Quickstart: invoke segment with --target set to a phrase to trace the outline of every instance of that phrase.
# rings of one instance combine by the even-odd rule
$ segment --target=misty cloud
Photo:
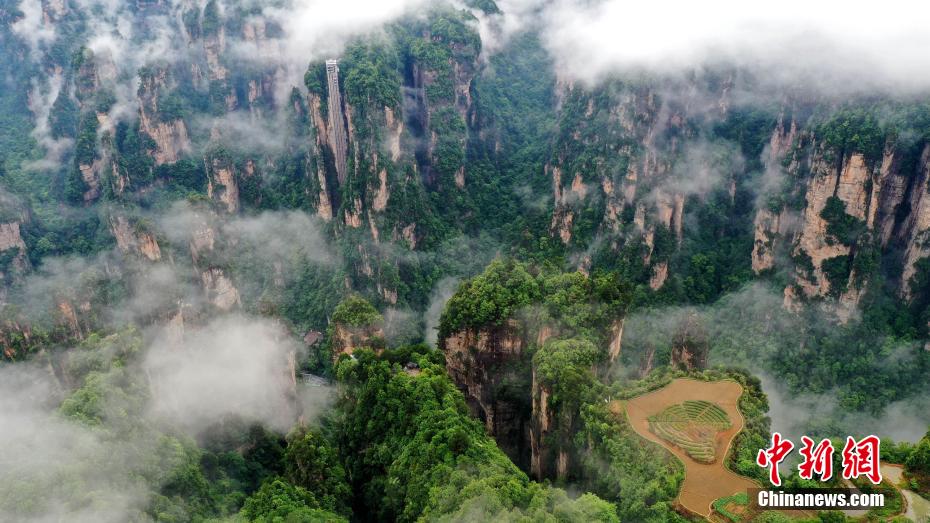
[[[245,152],[267,154],[277,154],[285,151],[290,136],[286,123],[282,121],[282,114],[277,114],[267,118],[259,117],[247,112],[238,111],[226,113],[221,117],[211,117],[205,116],[196,118],[193,123],[193,128],[203,135],[211,135],[211,140],[227,145],[228,148]]]
[[[53,134],[50,119],[51,110],[59,96],[71,96],[67,93],[62,92],[63,78],[61,73],[54,73],[47,78],[47,85],[43,86],[37,80],[33,80],[29,98],[29,108],[33,112],[36,124],[31,134],[41,148],[45,150],[45,155],[42,159],[25,163],[24,167],[28,170],[53,170],[60,167],[62,159],[71,149],[73,145],[73,140],[66,138],[56,138]]]
[[[56,34],[54,25],[46,24],[43,15],[43,8],[41,2],[29,0],[22,0],[17,7],[23,13],[23,17],[12,24],[13,33],[23,39],[29,46],[33,57],[38,57],[42,48],[55,40]]]
[[[826,389],[816,390],[817,381],[798,388],[797,378],[805,373],[805,368],[790,369],[790,362],[796,360],[795,355],[806,355],[817,348],[804,347],[825,336],[834,328],[834,319],[816,307],[800,315],[783,311],[781,294],[759,282],[724,296],[713,304],[697,307],[673,306],[636,311],[626,319],[620,365],[613,373],[618,377],[639,378],[651,351],[653,355],[653,368],[668,364],[673,336],[684,318],[695,312],[706,330],[710,344],[709,364],[745,368],[762,379],[764,390],[769,398],[773,429],[795,437],[805,434],[824,436],[873,433],[899,440],[914,441],[925,433],[930,422],[930,405],[926,398],[930,389],[925,384],[916,386],[909,392],[884,404],[881,413],[853,410],[844,402],[855,401],[860,389],[850,389],[841,382],[830,383]],[[860,372],[896,375],[904,368],[914,366],[915,351],[923,350],[914,344],[901,342],[877,334],[867,341],[880,348],[867,363],[858,356],[856,365],[863,367]],[[802,366],[804,359],[797,358],[797,365]]]
[[[281,432],[287,431],[296,419],[295,404],[296,384],[293,377],[297,346],[282,327],[267,320],[250,319],[242,316],[230,316],[216,319],[204,326],[185,331],[182,342],[178,344],[173,336],[160,336],[153,343],[142,364],[142,369],[151,381],[154,393],[150,412],[153,419],[166,420],[195,434],[233,414],[251,422],[260,422]]]
[[[686,143],[680,158],[675,162],[670,176],[653,189],[650,198],[655,199],[660,198],[664,195],[676,194],[685,197],[694,195],[704,197],[712,190],[723,186],[725,182],[732,180],[735,174],[741,171],[745,161],[737,148],[728,142],[710,142],[705,139]]]
[[[339,55],[348,40],[356,36],[378,30],[386,23],[405,15],[415,13],[416,9],[428,5],[427,0],[346,0],[336,3],[325,0],[295,0],[284,7],[269,7],[264,10],[265,15],[278,22],[282,27],[286,37],[284,44],[286,56],[294,63],[304,64],[317,59]]]
[[[915,90],[930,88],[930,56],[924,51],[930,46],[927,13],[901,0],[876,6],[835,2],[812,3],[795,0],[778,4],[777,9],[760,9],[757,4],[727,0],[685,4],[667,1],[634,3],[611,0],[596,2],[577,0],[542,1],[537,20],[560,72],[566,76],[588,82],[598,80],[610,74],[644,71],[666,74],[695,69],[705,64],[726,63],[765,73],[769,80],[788,85],[798,82],[812,87],[843,92],[872,89]]]
[[[135,387],[140,385],[147,391],[136,399],[107,388],[92,388],[91,394],[104,394],[92,401],[104,412],[102,424],[84,424],[65,417],[55,409],[67,395],[50,369],[37,361],[0,366],[0,492],[0,519],[7,521],[21,520],[24,512],[34,521],[123,522],[149,519],[144,513],[153,495],[171,476],[171,470],[190,459],[173,439],[165,437],[182,431],[195,438],[211,426],[232,418],[248,422],[257,422],[284,433],[299,419],[312,423],[328,406],[333,393],[329,387],[304,387],[293,379],[296,342],[272,321],[238,315],[218,318],[200,327],[188,327],[181,342],[166,329],[157,333],[138,359],[133,358],[125,368],[110,364],[110,374],[130,373]],[[92,353],[81,347],[68,351],[74,367],[82,357],[107,361],[115,356],[105,347],[96,347]],[[135,415],[135,401],[144,401],[142,418],[126,419]]]
[[[792,394],[776,379],[764,373],[760,375],[770,408],[768,414],[772,421],[772,430],[781,432],[784,436],[798,440],[803,435],[826,437],[873,434],[897,441],[917,441],[927,432],[930,425],[930,401],[925,397],[908,398],[889,404],[881,414],[848,412],[842,409],[835,394]]]
[[[430,297],[430,301],[425,314],[425,320],[426,324],[425,333],[425,339],[428,344],[433,347],[437,346],[439,323],[440,318],[445,306],[448,301],[456,291],[460,282],[459,278],[448,277],[439,281],[432,291]]]

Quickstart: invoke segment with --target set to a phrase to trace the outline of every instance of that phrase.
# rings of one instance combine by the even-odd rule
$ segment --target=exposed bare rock
[[[161,251],[156,239],[151,233],[140,230],[134,230],[125,216],[118,215],[110,220],[110,229],[116,240],[118,247],[123,254],[135,253],[140,254],[151,261],[157,261],[161,259]]]
[[[321,109],[322,104],[322,100],[320,96],[311,92],[308,96],[308,107],[310,111],[310,119],[315,131],[316,142],[319,147],[326,147],[331,148],[330,136],[327,119],[323,117]]]
[[[583,200],[588,192],[588,187],[584,183],[580,173],[577,173],[573,179],[571,186],[571,195],[573,200]]]
[[[334,362],[343,354],[350,355],[356,350],[362,348],[368,348],[373,350],[379,354],[383,351],[384,345],[384,333],[383,326],[379,324],[360,326],[355,326],[345,325],[337,323],[334,327],[331,342],[332,357]]]
[[[551,224],[550,225],[550,230],[557,232],[558,235],[562,242],[567,245],[570,241],[572,236],[572,223],[574,219],[574,215],[571,210],[564,208],[555,212],[554,212]]]
[[[609,359],[610,363],[615,362],[621,353],[622,339],[625,321],[622,318],[613,322],[611,328],[611,337],[608,349]]]
[[[796,282],[805,297],[826,296],[830,290],[830,285],[821,268],[823,261],[834,257],[848,255],[851,249],[842,243],[828,241],[827,224],[821,215],[828,199],[834,195],[838,182],[837,173],[822,161],[816,161],[812,169],[814,175],[807,186],[806,197],[807,205],[804,211],[800,233],[794,252],[795,256],[809,256],[812,267],[809,274],[802,271],[797,272]]]
[[[513,319],[501,326],[476,330],[462,330],[440,341],[440,347],[446,355],[447,370],[451,378],[463,392],[470,409],[485,425],[488,432],[511,457],[519,458],[524,452],[524,420],[518,405],[508,402],[497,394],[498,387],[508,379],[512,378],[514,370],[507,364],[519,360],[524,350],[524,328]]]
[[[904,175],[898,171],[898,156],[893,147],[886,147],[879,170],[878,180],[873,185],[870,211],[867,222],[867,227],[871,230],[875,230],[881,246],[886,247],[893,233],[896,220],[896,211],[904,200],[907,189],[909,176]]]
[[[801,304],[795,285],[789,285],[784,289],[783,296],[783,307],[790,312],[799,312],[801,309]]]
[[[769,141],[769,154],[768,163],[769,167],[774,166],[781,162],[795,144],[798,134],[797,123],[793,118],[786,128],[784,118],[783,112],[779,117],[775,128]]]
[[[541,347],[546,341],[555,335],[555,330],[549,325],[544,325],[539,328],[536,340],[536,344]]]
[[[317,172],[318,183],[320,187],[319,198],[319,202],[317,208],[317,215],[326,222],[331,221],[334,215],[331,199],[327,187],[325,173],[321,167]]]
[[[380,233],[374,217],[370,209],[367,213],[369,228],[373,239],[375,243],[379,243]]]
[[[604,219],[605,226],[614,233],[619,233],[621,226],[621,215],[623,208],[623,202],[615,190],[613,181],[609,178],[603,178],[601,184],[601,188],[605,196],[606,200]]]
[[[544,463],[549,462],[549,447],[542,442],[550,436],[550,428],[553,423],[551,410],[549,406],[550,391],[538,382],[535,367],[532,373],[532,418],[533,422],[529,432],[530,444],[530,468],[532,476],[541,479],[545,476]]]
[[[5,255],[7,251],[14,250],[18,251],[12,259],[8,268],[15,273],[22,273],[32,268],[27,255],[27,247],[21,233],[21,223],[17,221],[0,223],[0,253]]]
[[[344,214],[345,218],[344,220],[346,225],[353,228],[359,228],[362,224],[362,202],[358,197],[353,202],[353,208],[345,208]]]
[[[634,213],[634,224],[637,230],[641,232],[645,230],[645,225],[646,209],[644,204],[641,203],[636,206]]]
[[[228,74],[228,70],[222,64],[220,58],[226,47],[225,28],[220,26],[215,34],[209,36],[204,39],[204,47],[210,80],[214,81],[219,80],[225,80]]]
[[[658,290],[665,285],[668,275],[668,261],[662,261],[655,264],[653,267],[649,285],[652,290]]]
[[[639,371],[639,376],[643,378],[653,371],[654,367],[654,360],[656,349],[655,345],[651,344],[647,347],[646,353],[646,357],[642,359]]]
[[[239,293],[231,280],[221,268],[214,267],[203,271],[201,275],[202,283],[208,300],[221,310],[228,311],[241,304]]]
[[[191,146],[186,126],[183,120],[161,121],[159,114],[159,91],[167,87],[168,83],[167,71],[161,70],[157,72],[143,77],[139,89],[140,113],[140,130],[151,137],[155,144],[155,150],[151,152],[156,165],[169,164],[177,162],[183,154],[189,152]]]
[[[214,158],[208,171],[210,175],[208,178],[208,196],[218,200],[222,203],[226,211],[232,214],[237,213],[239,209],[239,190],[234,167],[228,162]]]
[[[60,296],[57,300],[57,305],[58,311],[62,320],[72,336],[79,339],[83,339],[83,330],[78,319],[78,315],[72,302],[68,299]]]
[[[379,293],[386,302],[393,305],[397,303],[398,295],[397,291],[395,289],[391,289],[384,286],[379,282],[377,285],[377,289]]]
[[[633,204],[636,193],[638,173],[637,172],[637,168],[635,164],[631,163],[628,168],[623,189],[624,202],[628,205]]]
[[[379,184],[378,189],[372,202],[372,209],[375,211],[382,211],[386,209],[389,197],[388,180],[388,174],[386,169],[383,168],[379,171],[378,176]]]
[[[919,259],[930,256],[930,216],[930,196],[928,186],[930,182],[930,145],[926,145],[923,150],[920,160],[917,179],[912,189],[909,201],[911,211],[906,220],[903,228],[907,246],[904,257],[904,267],[901,280],[901,294],[908,301],[911,297],[909,282],[915,273],[915,264]]]
[[[671,362],[672,366],[689,370],[699,370],[706,367],[709,348],[708,336],[696,313],[691,313],[680,323],[672,341],[672,347]]]
[[[755,274],[759,274],[763,271],[773,268],[775,259],[774,252],[774,246],[781,224],[781,214],[776,214],[766,208],[760,208],[756,215],[754,223],[754,242],[752,254],[752,269]]]
[[[195,265],[199,264],[203,256],[209,252],[213,251],[216,238],[216,233],[214,229],[204,218],[200,217],[201,218],[193,229],[189,246],[193,261]]]
[[[103,163],[100,159],[96,159],[90,164],[83,164],[79,165],[79,171],[84,182],[88,188],[83,195],[83,200],[87,203],[98,198],[100,194],[100,173]]]
[[[157,146],[153,154],[156,165],[169,164],[177,162],[183,153],[190,151],[190,144],[186,127],[183,121],[179,119],[172,122],[160,122],[153,124],[147,117],[143,116],[141,129],[151,137]]]
[[[852,154],[844,165],[838,180],[835,195],[846,203],[846,213],[861,219],[865,219],[868,208],[870,193],[867,189],[867,183],[871,177],[862,154]]]
[[[658,193],[656,200],[656,218],[659,224],[660,223],[671,228],[674,213],[673,200],[670,196],[664,193]]]
[[[411,223],[403,228],[402,235],[408,246],[411,250],[415,249],[417,244],[416,227],[416,223]]]
[[[395,117],[393,110],[389,107],[385,107],[385,123],[387,134],[387,146],[391,156],[391,160],[395,162],[399,160],[401,155],[401,138],[404,128],[403,120]]]

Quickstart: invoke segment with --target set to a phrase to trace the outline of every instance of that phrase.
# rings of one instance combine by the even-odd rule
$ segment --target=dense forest
[[[724,469],[756,484],[768,477],[754,460],[773,432],[835,439],[874,432],[883,437],[882,460],[902,467],[902,484],[874,486],[896,498],[891,508],[862,516],[874,522],[902,513],[901,490],[930,498],[930,242],[930,98],[917,92],[881,88],[830,89],[734,60],[713,60],[679,68],[610,69],[594,78],[578,72],[553,43],[547,8],[494,0],[431,1],[407,10],[357,8],[350,16],[303,1],[175,0],[0,0],[0,501],[0,521],[697,521],[704,517],[682,505],[683,459],[636,431],[623,405],[681,379],[736,383],[742,426],[718,461]],[[732,499],[720,498],[711,517],[733,520]],[[804,521],[846,521],[844,514],[823,511]],[[789,473],[788,486],[825,486]],[[754,521],[797,520],[767,511]]]

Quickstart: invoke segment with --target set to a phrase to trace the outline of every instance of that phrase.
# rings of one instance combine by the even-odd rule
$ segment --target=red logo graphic
[[[827,439],[823,439],[814,449],[814,441],[807,436],[803,436],[802,441],[803,445],[800,451],[805,460],[798,466],[799,472],[799,476],[804,479],[813,479],[813,474],[816,473],[820,475],[821,481],[828,481],[833,475],[832,459],[834,452],[833,444]]]
[[[878,437],[871,435],[856,442],[853,437],[849,436],[843,449],[842,456],[843,470],[842,474],[845,479],[857,478],[863,475],[867,477],[872,483],[877,484],[881,483],[882,478],[880,470],[880,441]]]
[[[880,469],[880,440],[877,436],[871,435],[857,441],[849,435],[842,451],[842,478],[852,479],[864,476],[874,484],[879,484],[882,480]],[[810,480],[816,472],[822,481],[829,481],[833,476],[833,457],[835,450],[829,439],[822,439],[815,447],[814,440],[806,436],[802,436],[803,446],[799,449],[804,461],[798,465],[799,477]],[[759,450],[756,461],[760,467],[770,468],[770,482],[775,486],[781,486],[781,479],[779,475],[778,466],[787,456],[795,446],[790,440],[782,438],[779,432],[772,433],[771,447]]]
[[[793,443],[787,439],[783,439],[779,432],[775,432],[772,436],[772,445],[767,449],[760,449],[757,458],[757,464],[761,467],[770,467],[770,480],[773,485],[780,486],[781,482],[777,465],[783,461],[794,447]]]

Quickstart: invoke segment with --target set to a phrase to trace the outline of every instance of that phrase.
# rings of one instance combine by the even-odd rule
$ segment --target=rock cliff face
[[[551,461],[550,450],[543,442],[550,436],[550,429],[553,424],[553,414],[549,408],[549,398],[552,392],[538,382],[537,375],[534,368],[532,378],[532,423],[529,431],[530,447],[530,473],[537,478],[549,477],[550,472],[547,466]],[[567,465],[567,459],[558,459],[559,465],[554,473],[556,478],[564,478],[566,470],[563,464]]]
[[[218,308],[225,311],[230,310],[241,305],[239,293],[229,277],[225,273],[222,268],[212,267],[201,273],[202,282],[209,301]]]
[[[133,227],[125,216],[121,215],[117,215],[111,218],[110,225],[110,229],[116,240],[117,246],[123,254],[133,254],[140,255],[150,261],[159,261],[161,258],[161,250],[157,241],[154,235],[143,230]]]
[[[156,165],[171,164],[176,162],[186,153],[190,151],[191,147],[186,124],[181,118],[166,118],[160,111],[160,97],[162,93],[170,89],[168,73],[163,69],[142,76],[139,90],[140,130],[150,137],[155,145],[151,153]]]
[[[528,464],[529,450],[527,444],[529,417],[526,402],[528,390],[519,388],[519,384],[524,381],[528,363],[524,353],[526,346],[526,327],[515,320],[510,320],[500,327],[492,327],[458,332],[440,341],[440,347],[446,356],[446,365],[449,375],[464,393],[470,409],[485,425],[488,432],[514,461],[524,466]],[[508,388],[517,390],[506,393]]]
[[[6,260],[6,264],[0,269],[3,277],[22,274],[32,267],[27,256],[27,247],[21,233],[21,224],[18,220],[13,222],[0,223],[0,257]]]
[[[701,324],[696,314],[692,313],[684,319],[678,327],[672,341],[671,363],[672,367],[688,370],[701,370],[706,368],[708,355],[710,346],[707,332]]]
[[[659,87],[613,86],[611,93],[562,82],[560,88],[562,104],[559,119],[560,133],[545,171],[551,179],[554,205],[549,232],[570,248],[579,248],[598,241],[607,249],[618,252],[626,246],[642,244],[643,263],[649,274],[649,285],[654,290],[662,289],[669,275],[666,251],[659,257],[653,257],[657,227],[667,231],[680,242],[682,238],[686,198],[681,188],[691,185],[687,178],[692,174],[675,172],[674,167],[685,153],[685,145],[694,138],[694,121],[707,117],[688,93],[695,88],[678,86],[671,88],[676,94],[659,94]],[[725,110],[716,106],[711,112],[719,116]],[[698,164],[687,167],[696,171],[707,168]]]
[[[215,158],[207,165],[208,179],[208,196],[218,201],[221,205],[228,213],[233,214],[237,213],[240,205],[239,194],[239,187],[237,179],[235,167],[227,160]],[[254,176],[254,166],[249,173],[250,169],[246,169],[246,176]]]
[[[384,334],[383,326],[379,325],[369,325],[357,327],[337,323],[334,326],[331,342],[331,346],[332,358],[335,363],[342,354],[351,355],[356,349],[363,348],[368,348],[373,350],[379,355],[384,349]]]
[[[904,264],[900,286],[901,294],[906,300],[911,298],[910,282],[915,273],[915,262],[930,256],[930,244],[927,240],[930,235],[930,199],[928,195],[930,187],[930,144],[923,149],[917,168],[917,175],[913,179],[907,199],[899,189],[906,174],[890,181],[889,193],[885,199],[883,207],[897,210],[903,203],[893,204],[897,201],[902,201],[911,211],[899,225],[896,232],[890,223],[879,224],[880,237],[883,244],[892,239],[893,235],[906,245],[904,259]]]
[[[778,124],[770,139],[769,169],[783,169],[785,176],[797,181],[791,191],[795,200],[804,202],[800,210],[784,206],[761,205],[755,217],[752,268],[758,274],[777,267],[779,250],[789,257],[793,281],[785,290],[785,307],[795,310],[804,302],[827,299],[840,321],[845,321],[855,313],[880,252],[902,249],[904,253],[901,262],[901,275],[896,284],[903,299],[908,300],[915,263],[929,254],[922,240],[930,226],[927,209],[928,146],[924,146],[915,162],[904,162],[907,152],[891,141],[887,142],[881,154],[870,157],[858,150],[839,150],[825,142],[814,130],[802,129],[793,121],[788,125]]]

